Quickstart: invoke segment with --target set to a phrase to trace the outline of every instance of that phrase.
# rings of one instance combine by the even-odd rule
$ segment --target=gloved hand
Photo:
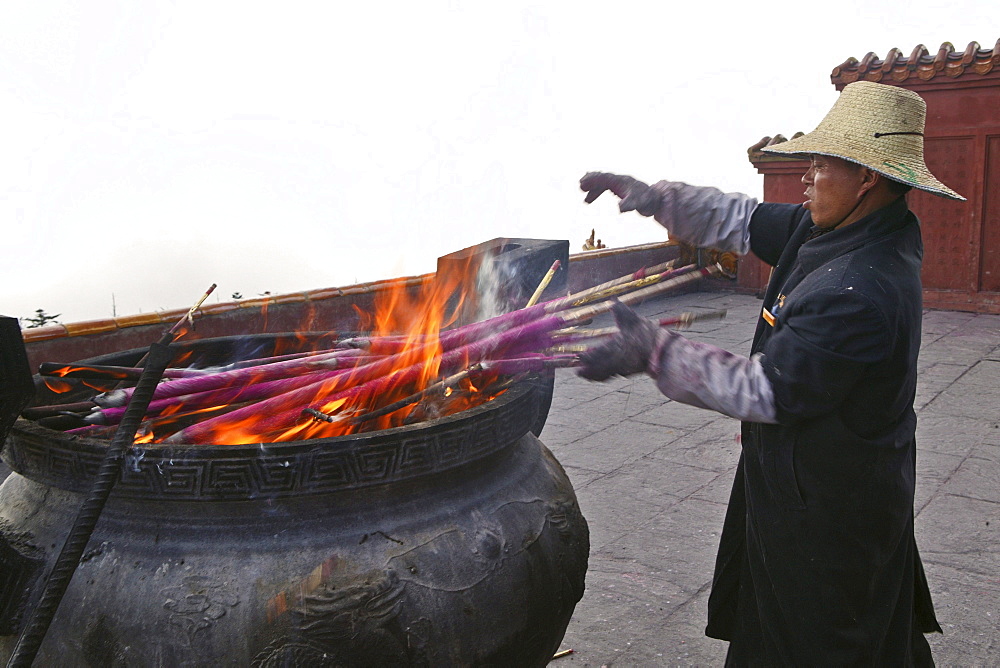
[[[580,179],[580,188],[588,193],[585,199],[585,203],[593,203],[604,191],[609,190],[620,198],[619,208],[622,213],[633,210],[644,216],[651,216],[656,213],[662,198],[645,183],[626,175],[618,175],[601,172],[589,172]]]
[[[665,334],[657,324],[641,316],[628,306],[616,301],[612,309],[619,331],[616,335],[596,348],[580,355],[582,364],[577,374],[589,380],[602,381],[614,375],[627,376],[647,371],[651,357],[657,347],[660,337]]]

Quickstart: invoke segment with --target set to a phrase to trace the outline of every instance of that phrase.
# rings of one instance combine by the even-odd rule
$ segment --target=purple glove
[[[603,381],[614,375],[627,376],[646,371],[653,354],[663,333],[657,324],[641,316],[632,309],[618,301],[611,308],[620,331],[606,342],[580,356],[582,364],[578,371],[578,375],[589,380]]]
[[[652,216],[657,212],[661,199],[660,195],[655,192],[645,183],[630,176],[599,172],[590,172],[580,179],[581,190],[586,191],[585,203],[593,203],[604,191],[609,190],[620,198],[619,208],[622,213],[633,210],[644,216]]]

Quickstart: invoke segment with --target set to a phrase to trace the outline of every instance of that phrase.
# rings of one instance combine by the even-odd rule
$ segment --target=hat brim
[[[892,180],[946,198],[961,201],[967,201],[964,197],[947,186],[934,177],[922,161],[904,165],[875,154],[865,146],[852,146],[847,138],[827,136],[818,128],[812,132],[781,143],[760,148],[765,153],[799,156],[806,158],[811,155],[823,155],[840,158],[867,167]]]

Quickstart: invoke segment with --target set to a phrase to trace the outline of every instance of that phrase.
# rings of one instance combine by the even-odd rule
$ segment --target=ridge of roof
[[[933,56],[923,44],[918,44],[907,57],[897,48],[891,49],[883,60],[871,51],[861,60],[851,57],[833,69],[830,80],[836,85],[852,83],[859,80],[894,82],[900,82],[913,78],[927,81],[939,75],[955,78],[971,73],[984,75],[996,68],[1000,71],[1000,38],[992,49],[984,49],[975,41],[969,43],[964,52],[957,52],[951,42],[944,42]]]

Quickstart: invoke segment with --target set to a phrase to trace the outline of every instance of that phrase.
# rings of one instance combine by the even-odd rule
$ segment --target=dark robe
[[[707,635],[731,641],[726,665],[921,665],[933,663],[923,632],[939,631],[913,535],[916,417],[913,409],[921,331],[922,298],[920,276],[922,245],[918,220],[901,199],[855,223],[821,234],[801,205],[761,204],[750,222],[751,250],[774,268],[752,346],[773,386],[779,424],[742,423],[742,452],[722,534],[709,607]]]

